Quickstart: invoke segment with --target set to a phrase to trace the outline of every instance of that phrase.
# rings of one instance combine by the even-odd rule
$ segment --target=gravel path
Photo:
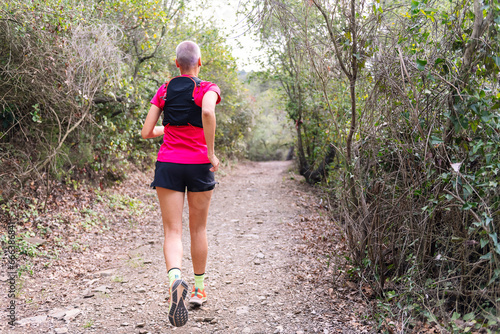
[[[92,258],[99,270],[64,279],[51,279],[49,271],[26,279],[22,288],[31,290],[35,307],[19,307],[18,313],[19,325],[13,328],[6,326],[6,316],[2,313],[0,332],[5,333],[259,333],[369,333],[369,325],[358,318],[364,306],[351,301],[335,300],[328,285],[330,277],[322,277],[332,272],[319,268],[315,272],[321,279],[309,274],[315,255],[304,250],[307,244],[301,241],[300,218],[311,214],[313,209],[298,203],[300,182],[291,180],[290,162],[264,162],[260,163],[242,163],[218,177],[220,183],[215,190],[208,221],[209,255],[206,281],[208,301],[202,308],[190,311],[188,323],[182,328],[173,328],[167,320],[168,281],[162,252],[162,230],[155,192],[146,186],[150,173],[129,181],[114,190],[119,193],[122,187],[132,187],[149,209],[138,224],[127,226],[127,221],[116,222],[115,227],[98,236],[100,242],[93,243],[91,234],[89,253],[104,252],[102,259]],[[187,219],[185,214],[183,278],[190,284],[194,283],[190,258]],[[84,254],[73,261],[86,261]]]

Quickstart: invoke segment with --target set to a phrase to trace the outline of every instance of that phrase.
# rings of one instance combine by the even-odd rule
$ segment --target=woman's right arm
[[[219,160],[216,156],[214,150],[214,144],[216,124],[215,109],[216,103],[218,98],[218,94],[213,91],[209,91],[203,96],[202,105],[202,117],[203,129],[207,146],[207,155],[209,160],[213,167],[209,171],[216,172],[219,167]]]
[[[164,135],[164,126],[156,126],[157,123],[162,111],[156,105],[152,104],[142,128],[141,135],[144,139],[153,138]]]

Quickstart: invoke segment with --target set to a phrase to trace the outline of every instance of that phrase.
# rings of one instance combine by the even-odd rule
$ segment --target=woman
[[[158,154],[154,180],[150,186],[156,189],[160,205],[164,229],[164,253],[170,286],[169,320],[173,326],[182,326],[187,322],[188,312],[185,303],[188,287],[186,282],[181,279],[181,268],[183,249],[181,240],[182,228],[182,214],[186,188],[189,211],[189,225],[191,241],[191,255],[195,277],[195,284],[192,290],[190,304],[201,305],[207,300],[204,283],[208,247],[206,228],[208,212],[212,193],[215,186],[214,173],[219,169],[219,161],[214,152],[214,141],[216,124],[215,107],[220,101],[220,90],[217,85],[197,78],[201,65],[201,54],[197,43],[185,40],[176,47],[176,64],[180,71],[180,76],[174,78],[160,87],[151,101],[151,107],[145,120],[141,134],[144,139],[164,136],[164,140]],[[163,110],[164,114],[162,126],[155,126]]]

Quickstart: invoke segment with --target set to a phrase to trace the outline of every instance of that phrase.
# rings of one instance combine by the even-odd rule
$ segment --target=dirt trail
[[[290,162],[240,163],[224,176],[219,176],[210,211],[208,226],[209,254],[207,273],[208,301],[204,307],[190,312],[190,319],[184,327],[174,329],[167,320],[168,281],[162,252],[162,230],[155,192],[146,186],[148,180],[133,180],[121,186],[135,187],[134,191],[149,205],[150,211],[132,234],[121,237],[112,229],[99,236],[98,250],[107,253],[96,270],[77,279],[53,279],[40,275],[24,282],[26,289],[33,285],[34,300],[38,307],[20,307],[18,316],[22,324],[12,328],[4,326],[7,319],[2,315],[1,332],[18,333],[290,333],[360,333],[369,331],[356,316],[358,305],[334,299],[328,293],[329,272],[320,268],[314,272],[322,278],[318,280],[308,272],[316,266],[310,262],[314,255],[296,251],[307,244],[299,244],[302,237],[297,222],[313,210],[297,202],[299,182],[290,180]],[[184,214],[184,244],[183,277],[190,284],[194,283],[188,242],[187,215]]]

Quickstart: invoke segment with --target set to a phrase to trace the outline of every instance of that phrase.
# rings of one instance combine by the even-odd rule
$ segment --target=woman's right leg
[[[183,251],[182,242],[182,214],[184,203],[184,192],[181,192],[159,187],[156,187],[158,197],[160,205],[164,230],[164,245],[163,250],[167,269],[167,273],[172,268],[181,268]]]
[[[201,274],[205,273],[208,249],[207,234],[207,218],[213,190],[202,192],[187,192],[187,196],[189,208],[189,223],[191,242],[191,252],[194,274]]]

